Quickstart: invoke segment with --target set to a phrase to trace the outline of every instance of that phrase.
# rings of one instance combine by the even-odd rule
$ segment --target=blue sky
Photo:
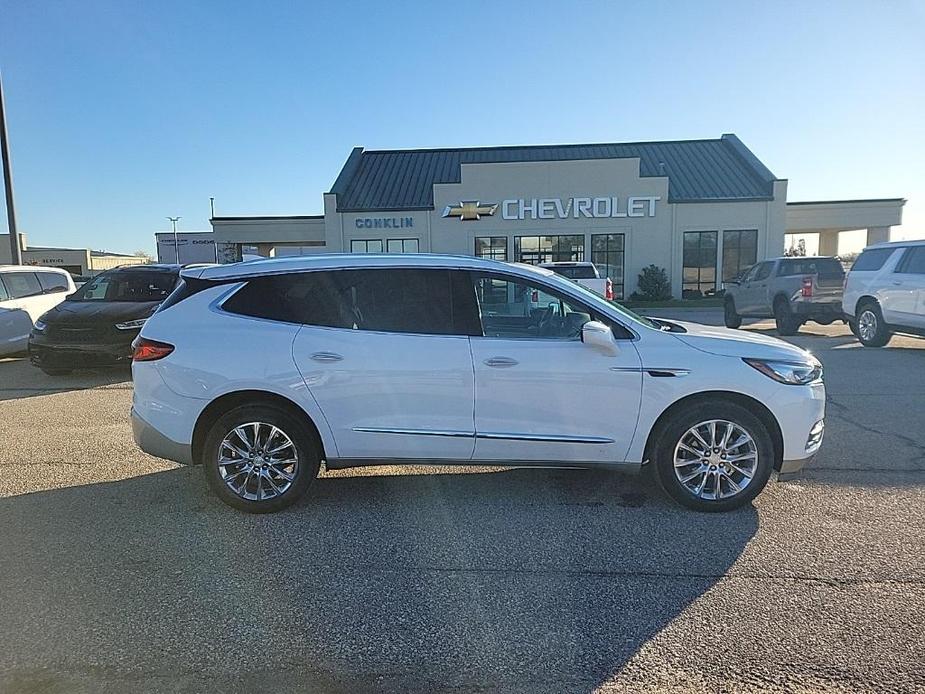
[[[33,244],[103,248],[116,251],[153,250],[153,231],[167,228],[166,215],[181,215],[180,229],[208,229],[209,197],[215,196],[217,214],[308,214],[321,212],[322,200],[352,147],[384,148],[683,139],[735,133],[780,177],[789,178],[789,200],[903,196],[909,198],[900,235],[925,237],[925,2],[648,2],[476,3],[126,2],[0,0],[0,51],[13,156],[19,226]]]

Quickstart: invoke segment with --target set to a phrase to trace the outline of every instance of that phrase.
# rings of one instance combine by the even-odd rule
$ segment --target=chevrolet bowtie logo
[[[478,220],[482,216],[493,216],[499,204],[487,204],[483,205],[478,201],[461,201],[458,206],[448,206],[444,208],[443,217],[458,217],[461,221]]]

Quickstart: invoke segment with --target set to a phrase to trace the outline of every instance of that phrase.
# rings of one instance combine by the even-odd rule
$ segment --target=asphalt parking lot
[[[813,350],[825,364],[828,393],[827,439],[814,465],[797,481],[770,485],[751,507],[726,515],[698,515],[670,504],[648,479],[598,471],[369,467],[324,474],[304,501],[280,515],[248,516],[227,508],[208,493],[199,468],[183,468],[142,454],[132,443],[128,414],[132,392],[127,371],[48,378],[20,359],[0,359],[0,692],[246,691],[832,691],[924,691],[925,676],[925,340],[897,337],[883,350],[862,349],[843,325],[810,325],[791,341]],[[715,321],[715,312],[678,316]],[[760,321],[747,329],[771,332],[772,324]]]

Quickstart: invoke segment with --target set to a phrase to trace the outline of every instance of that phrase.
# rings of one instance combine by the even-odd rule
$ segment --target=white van
[[[76,290],[75,284],[67,271],[56,268],[31,266],[0,265],[0,356],[26,350],[33,325],[40,316],[55,306]]]

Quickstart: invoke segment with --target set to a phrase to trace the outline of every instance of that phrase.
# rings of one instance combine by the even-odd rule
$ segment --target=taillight
[[[614,300],[613,284],[611,279],[607,277],[605,287],[605,294],[604,298],[611,301]]]
[[[804,277],[802,281],[802,297],[808,298],[813,296],[813,277]]]
[[[161,359],[165,357],[174,351],[174,346],[169,344],[139,337],[133,341],[133,351],[132,360],[136,362],[139,361],[153,361]]]

